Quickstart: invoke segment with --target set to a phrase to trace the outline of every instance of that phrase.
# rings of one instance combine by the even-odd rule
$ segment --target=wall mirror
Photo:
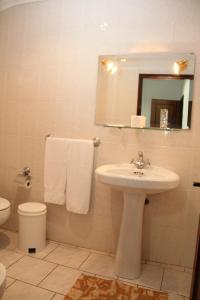
[[[171,130],[190,129],[191,125],[193,91],[195,56],[191,53],[142,53],[140,54],[116,55],[105,55],[99,57],[99,63],[97,87],[96,118],[96,124],[100,125],[116,127],[122,127]]]

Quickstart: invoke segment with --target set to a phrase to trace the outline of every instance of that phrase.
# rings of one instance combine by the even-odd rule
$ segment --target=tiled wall
[[[200,124],[199,73],[200,39],[200,2],[196,0],[157,1],[125,0],[96,1],[92,0],[49,0],[15,7],[0,13],[0,194],[12,202],[12,216],[6,227],[17,229],[16,211],[18,204],[25,201],[43,201],[43,171],[45,136],[48,132],[58,137],[65,137],[89,139],[96,136],[101,138],[102,144],[96,151],[96,165],[122,161],[127,162],[135,156],[138,150],[142,150],[152,163],[176,171],[181,177],[180,187],[175,191],[151,197],[149,205],[145,207],[144,222],[144,258],[188,267],[192,267],[200,203],[200,190],[192,188],[192,182],[200,179],[200,141],[199,136]],[[187,132],[176,132],[167,134],[156,131],[141,131],[126,129],[120,130],[94,126],[97,65],[98,54],[107,54],[137,52],[142,51],[162,51],[195,52],[197,56],[195,90],[193,113],[192,130]],[[105,251],[115,251],[118,236],[123,205],[121,194],[102,185],[94,180],[92,203],[90,213],[86,216],[66,213],[65,208],[52,205],[48,205],[48,238]],[[33,186],[30,191],[17,188],[14,179],[19,170],[27,165],[31,168],[33,175]]]
[[[29,3],[29,2],[42,1],[40,0],[0,0],[0,11],[4,10],[11,7],[22,4]]]

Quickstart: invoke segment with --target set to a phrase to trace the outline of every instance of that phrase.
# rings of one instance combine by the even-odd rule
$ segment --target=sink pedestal
[[[141,263],[142,228],[143,218],[143,212],[146,194],[151,195],[171,190],[177,187],[181,178],[175,173],[166,169],[154,166],[152,166],[146,169],[139,170],[133,167],[132,164],[115,164],[111,165],[106,165],[96,168],[96,174],[101,182],[108,185],[113,188],[124,192],[124,205],[123,214],[116,258],[116,272],[118,276],[129,279],[134,279],[140,277]]]
[[[141,267],[141,257],[142,235],[143,213],[146,194],[142,193],[124,192],[124,204],[122,220],[118,245],[116,257],[116,264],[115,268],[118,276],[129,279],[134,279],[140,277]]]

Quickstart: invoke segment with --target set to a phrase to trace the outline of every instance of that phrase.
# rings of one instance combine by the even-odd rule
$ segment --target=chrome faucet
[[[131,162],[129,163],[136,165],[134,166],[138,169],[144,169],[146,166],[146,168],[150,167],[150,162],[147,158],[147,160],[144,160],[144,155],[142,151],[139,151],[138,154],[138,158],[136,159],[131,160]]]

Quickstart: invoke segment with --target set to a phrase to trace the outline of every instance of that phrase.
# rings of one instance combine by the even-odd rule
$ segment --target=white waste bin
[[[18,209],[19,233],[19,249],[26,252],[31,253],[35,253],[40,251],[44,249],[46,245],[46,219],[47,209],[45,204],[33,202],[29,202],[18,205]]]

